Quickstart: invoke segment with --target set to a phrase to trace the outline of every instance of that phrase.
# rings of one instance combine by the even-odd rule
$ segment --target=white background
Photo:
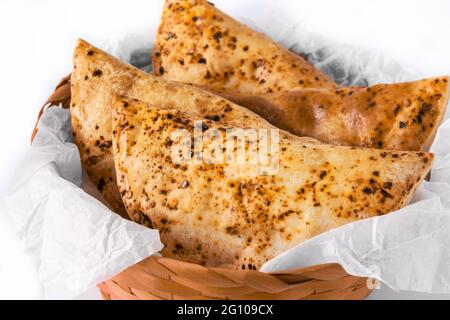
[[[81,0],[73,1],[51,0],[1,0],[0,5],[0,164],[0,196],[6,192],[16,167],[26,151],[40,105],[45,101],[60,78],[70,72],[72,52],[76,38],[81,37],[95,44],[124,33],[147,33],[152,39],[158,26],[163,0]],[[270,26],[290,26],[294,22],[303,22],[313,31],[328,38],[380,52],[416,70],[425,76],[450,75],[450,0],[383,0],[371,1],[347,0],[214,0],[217,6],[233,16],[252,21],[270,35],[274,36]],[[15,236],[1,199],[0,206],[0,298],[39,298],[41,294],[34,263],[24,251]],[[384,288],[373,293],[371,298],[445,298],[450,299],[450,295],[434,296],[407,292],[399,293]],[[95,290],[84,297],[98,298]]]

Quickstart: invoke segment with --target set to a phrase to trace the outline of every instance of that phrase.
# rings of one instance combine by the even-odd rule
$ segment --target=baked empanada
[[[204,0],[166,0],[153,54],[153,72],[165,79],[195,84],[225,97],[252,110],[276,126],[297,135],[313,137],[327,143],[374,148],[405,150],[428,150],[448,104],[449,90],[448,77],[433,78],[407,83],[377,85],[367,88],[358,87],[350,88],[339,87],[322,73],[310,65],[301,57],[280,46],[265,36],[252,30],[228,16]]]
[[[401,152],[328,145],[310,139],[280,134],[278,149],[269,149],[269,158],[278,158],[278,168],[267,175],[258,174],[265,165],[260,163],[224,161],[214,163],[212,153],[208,153],[217,136],[209,133],[211,129],[225,139],[229,131],[235,128],[175,110],[168,110],[148,105],[136,100],[124,99],[113,106],[113,147],[119,187],[125,205],[132,218],[137,221],[146,221],[159,231],[164,245],[163,255],[177,259],[210,266],[258,269],[263,263],[294,246],[323,232],[356,220],[385,214],[398,209],[405,205],[429,170],[433,158],[433,154],[418,152]],[[186,140],[178,135],[181,129],[188,134],[188,143],[194,132],[195,121],[201,121],[203,143],[201,149],[194,151],[195,156],[202,154],[202,162],[175,162],[173,155],[184,148]],[[250,152],[251,146],[260,146],[261,141],[259,136],[241,148],[231,148],[231,154],[236,155],[240,151]]]
[[[212,4],[203,0],[166,0],[153,52],[153,72],[166,79],[205,86],[213,90],[224,90],[228,92],[253,93],[278,92],[296,87],[311,88],[333,88],[338,87],[329,77],[311,65],[303,58],[276,43],[264,35],[249,28],[220,11]]]

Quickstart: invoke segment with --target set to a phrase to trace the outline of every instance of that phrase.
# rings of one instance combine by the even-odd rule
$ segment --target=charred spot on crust
[[[105,180],[106,179],[102,178],[98,181],[97,187],[99,191],[103,191],[104,187],[106,183],[105,184]]]
[[[159,69],[159,73],[160,75],[164,75],[165,70],[163,66],[160,66]]]
[[[363,190],[364,193],[367,194],[373,194],[374,192],[375,191],[371,188],[367,187],[366,186]]]
[[[168,148],[172,146],[173,142],[170,138],[167,138],[165,142],[165,146]]]
[[[238,233],[236,229],[234,227],[230,226],[228,227],[226,227],[226,232],[231,235],[236,235]]]
[[[225,112],[229,112],[233,110],[232,109],[231,105],[227,104],[224,110]]]
[[[209,127],[207,124],[203,123],[201,124],[202,128],[202,131],[206,131],[210,128]]]
[[[422,103],[422,104],[418,113],[413,120],[415,123],[422,124],[423,120],[423,117],[430,111],[432,107],[431,104],[427,103]]]
[[[391,189],[393,185],[392,182],[385,182],[383,186],[384,189]]]
[[[175,243],[175,248],[172,252],[175,254],[181,254],[184,248],[183,247],[181,244],[177,243],[176,245]]]
[[[153,228],[153,225],[149,217],[144,214],[141,211],[141,221],[140,223],[150,228]]]
[[[103,150],[111,148],[112,144],[112,140],[101,141],[97,140],[95,144],[97,147]]]
[[[415,122],[421,124],[423,120],[422,115],[419,114],[415,116],[414,121]]]
[[[176,37],[177,36],[173,33],[172,32],[168,32],[166,38],[166,40],[169,40]]]
[[[92,73],[93,77],[98,77],[102,76],[102,71],[100,69],[96,69],[93,73],[93,75]]]
[[[208,115],[204,117],[206,118],[206,119],[214,121],[218,121],[222,118],[218,115]]]
[[[382,194],[384,198],[390,198],[392,199],[393,197],[390,193],[383,189],[381,189],[381,194]]]
[[[218,31],[214,33],[213,38],[217,41],[215,42],[220,42],[220,40],[223,36],[223,33],[220,31]]]
[[[88,165],[93,165],[97,164],[99,160],[97,156],[91,156],[87,158],[87,161]]]
[[[424,115],[431,110],[432,106],[431,104],[427,103],[422,103],[421,108],[419,112],[422,115]]]
[[[133,195],[133,192],[129,190],[127,191],[125,191],[121,192],[121,194],[124,198],[129,199],[131,199]]]

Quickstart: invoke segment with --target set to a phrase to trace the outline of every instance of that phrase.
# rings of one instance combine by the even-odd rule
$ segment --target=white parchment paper
[[[141,260],[159,251],[162,247],[158,232],[120,218],[101,203],[81,189],[82,173],[77,149],[71,142],[71,131],[68,111],[54,107],[46,111],[40,123],[38,134],[24,161],[20,166],[10,193],[6,198],[8,208],[17,230],[28,248],[38,248],[39,275],[48,298],[71,298]],[[430,182],[424,182],[416,193],[411,204],[395,213],[349,224],[316,237],[267,262],[261,269],[266,272],[283,270],[323,263],[338,262],[351,274],[376,278],[397,290],[408,290],[435,293],[450,293],[450,120],[446,120],[441,126],[432,150],[436,155]],[[300,24],[294,26],[277,40],[293,51],[300,52],[310,61],[327,73],[341,85],[370,85],[383,82],[388,83],[421,79],[414,71],[384,57],[380,54],[366,51],[346,45],[342,45],[316,35]],[[151,40],[141,35],[125,35],[117,39],[97,45],[121,59],[147,71],[151,69]]]
[[[111,211],[107,207],[80,188],[82,184],[82,173],[79,155],[76,147],[71,141],[70,111],[56,107],[52,107],[45,111],[39,125],[39,131],[23,162],[19,167],[11,191],[4,199],[18,234],[24,241],[26,248],[36,252],[36,259],[39,263],[39,277],[43,286],[45,297],[52,299],[67,299],[75,297],[101,282],[162,249],[158,231],[150,229],[124,219]]]

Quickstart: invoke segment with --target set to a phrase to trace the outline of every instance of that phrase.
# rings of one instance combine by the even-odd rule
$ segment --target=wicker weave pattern
[[[187,299],[297,299],[361,299],[367,296],[370,291],[366,284],[366,279],[350,276],[338,264],[326,264],[297,270],[271,274],[250,270],[231,270],[219,268],[211,268],[161,257],[151,257],[131,267],[109,280],[99,285],[101,291],[105,299]]]
[[[162,257],[150,257],[129,268],[112,278],[98,285],[104,300],[150,300],[197,299],[201,300],[210,299],[276,299],[280,300],[315,299],[342,299],[355,300],[365,298],[371,291],[367,285],[367,279],[348,275],[342,267],[336,264],[325,264],[301,269],[275,273],[266,273],[250,270],[234,270],[219,268],[211,268]],[[68,108],[70,103],[70,75],[61,80],[54,92],[44,104],[39,113],[38,120],[46,108],[53,105],[60,105],[64,108]],[[37,123],[32,135],[32,141],[37,132]]]

